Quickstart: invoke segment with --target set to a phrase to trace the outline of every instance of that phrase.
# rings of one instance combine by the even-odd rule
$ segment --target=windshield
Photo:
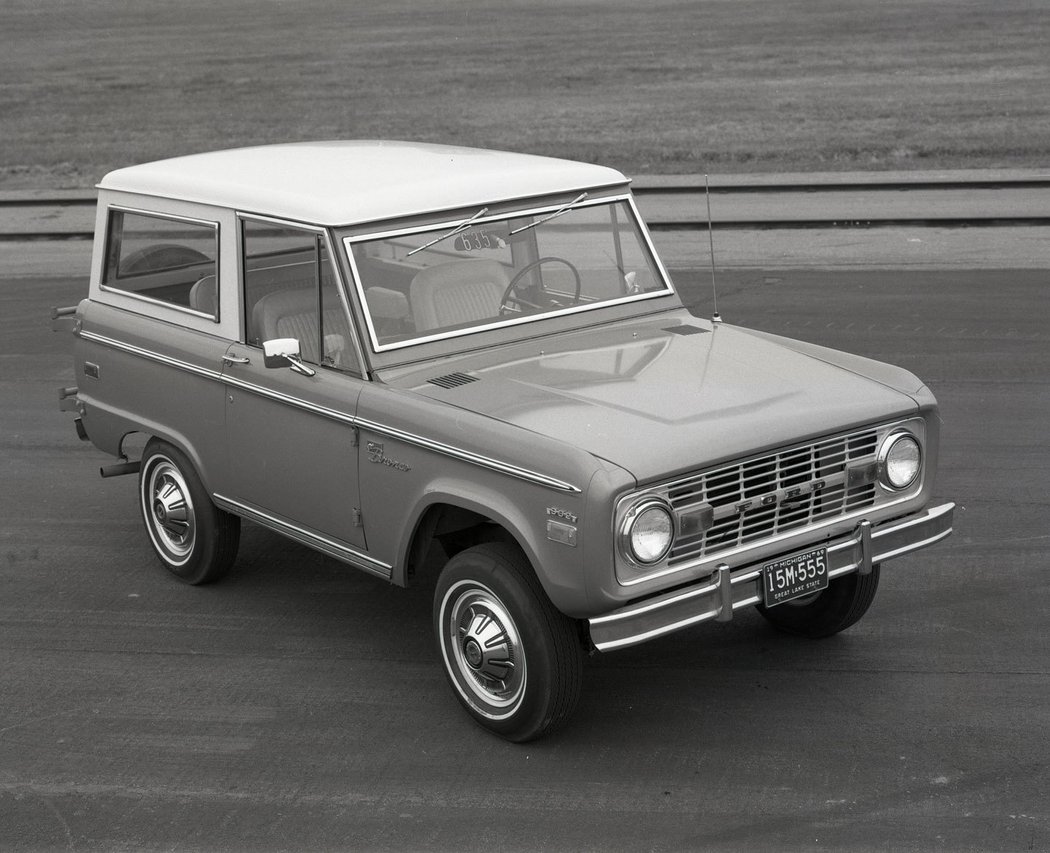
[[[671,290],[640,227],[631,204],[625,198],[581,203],[582,195],[575,203],[492,217],[483,209],[461,220],[447,221],[385,235],[347,238],[346,242],[375,349],[381,351],[528,322],[556,315],[579,313],[614,304],[666,294]]]

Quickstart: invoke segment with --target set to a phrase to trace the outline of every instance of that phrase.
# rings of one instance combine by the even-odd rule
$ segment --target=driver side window
[[[294,338],[299,341],[302,360],[310,364],[355,373],[359,372],[350,325],[339,296],[337,280],[322,233],[268,222],[244,220],[242,224],[245,321],[246,343],[261,347],[264,341],[280,338]]]

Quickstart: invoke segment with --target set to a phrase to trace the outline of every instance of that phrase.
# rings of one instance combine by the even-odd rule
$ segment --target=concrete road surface
[[[887,565],[875,604],[855,629],[828,641],[809,642],[781,637],[753,613],[589,661],[580,713],[557,737],[521,747],[500,742],[471,724],[451,696],[436,661],[427,593],[394,589],[248,524],[233,575],[217,587],[189,588],[170,579],[153,559],[137,513],[134,477],[100,480],[96,470],[109,459],[75,438],[70,415],[58,412],[55,388],[72,383],[68,337],[49,332],[48,308],[77,301],[84,280],[9,277],[0,281],[0,844],[2,850],[427,850],[1014,851],[1050,849],[1050,352],[1046,270],[925,271],[765,269],[724,272],[718,304],[726,319],[901,363],[924,377],[942,401],[944,448],[937,494],[958,502],[956,534],[944,544]],[[689,298],[709,310],[708,272],[687,268],[673,273]]]

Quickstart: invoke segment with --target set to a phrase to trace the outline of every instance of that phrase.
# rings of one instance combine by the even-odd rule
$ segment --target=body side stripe
[[[363,428],[403,442],[554,490],[578,494],[583,490],[572,484],[544,474],[495,459],[393,427],[310,403],[300,398],[288,395],[205,368],[92,332],[81,331],[81,338],[200,376],[204,378],[267,397],[276,401],[345,423],[352,427]]]

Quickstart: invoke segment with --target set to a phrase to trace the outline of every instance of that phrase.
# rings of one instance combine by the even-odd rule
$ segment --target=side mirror
[[[300,357],[300,345],[298,340],[294,338],[282,338],[265,341],[263,345],[264,355],[264,363],[267,368],[276,368],[287,367],[306,376],[315,376],[315,371],[304,364]]]
[[[300,345],[298,340],[294,338],[282,338],[265,341],[263,345],[264,353],[264,363],[267,368],[275,368],[286,367],[290,365],[289,357],[300,358]]]

